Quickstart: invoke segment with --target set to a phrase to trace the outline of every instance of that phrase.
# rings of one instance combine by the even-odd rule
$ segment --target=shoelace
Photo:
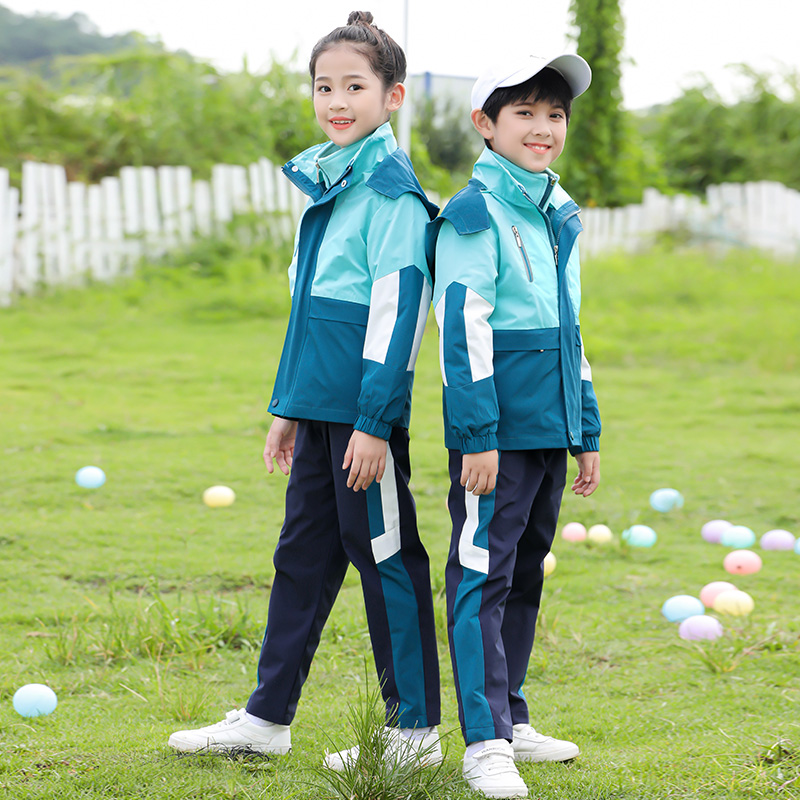
[[[505,772],[513,769],[514,762],[513,753],[509,753],[506,748],[498,747],[487,747],[475,755],[475,760],[483,764],[484,759],[488,759],[488,763],[483,765],[488,773]],[[492,756],[497,756],[497,762],[491,759]]]

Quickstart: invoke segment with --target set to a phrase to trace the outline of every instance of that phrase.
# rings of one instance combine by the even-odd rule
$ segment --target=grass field
[[[373,670],[358,579],[351,570],[323,637],[293,728],[293,754],[273,762],[173,756],[164,745],[171,730],[215,722],[250,695],[264,622],[285,486],[283,475],[267,476],[261,461],[267,402],[285,328],[287,292],[283,273],[243,249],[211,249],[205,258],[151,269],[117,286],[55,292],[0,312],[0,798],[318,798],[314,770],[325,748],[349,743],[346,709]],[[780,526],[800,535],[800,264],[780,264],[760,255],[659,252],[592,262],[584,268],[584,336],[604,419],[601,489],[590,499],[565,498],[561,520],[609,524],[618,538],[606,547],[556,541],[557,570],[548,580],[526,690],[535,727],[578,742],[583,754],[572,764],[521,767],[533,798],[608,800],[791,797],[800,791],[800,555],[762,551],[762,572],[732,580],[755,598],[755,611],[747,618],[724,618],[725,638],[702,645],[684,643],[659,611],[665,599],[729,577],[721,565],[726,550],[700,539],[701,524],[719,516],[763,532]],[[428,329],[417,372],[412,433],[413,481],[424,538],[431,554],[440,644],[448,767],[459,770],[461,747],[445,639],[443,573],[448,539],[436,332]],[[10,705],[15,689],[30,682],[48,683],[59,695],[59,708],[49,717],[23,720]],[[652,549],[627,549],[617,535],[635,521],[654,526],[660,537]],[[662,515],[647,506],[651,490],[672,485],[686,497],[685,508]],[[230,508],[211,510],[201,503],[203,489],[218,482],[235,488],[238,500]],[[103,467],[109,479],[99,491],[80,490],[72,477],[85,463]],[[471,796],[458,779],[444,798]]]

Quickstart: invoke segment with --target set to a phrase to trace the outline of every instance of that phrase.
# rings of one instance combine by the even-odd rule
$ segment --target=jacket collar
[[[531,172],[520,167],[509,160],[486,147],[481,154],[474,167],[473,176],[490,190],[517,205],[528,206],[532,203],[544,208],[559,177],[556,173],[548,169],[542,172]]]
[[[361,174],[372,171],[385,157],[397,149],[397,144],[390,123],[388,122],[379,127],[370,135],[345,147],[339,147],[330,141],[311,147],[294,158],[286,165],[294,172],[296,167],[314,184],[317,192],[324,191],[342,180],[350,172]],[[300,185],[307,193],[312,194],[305,186]]]

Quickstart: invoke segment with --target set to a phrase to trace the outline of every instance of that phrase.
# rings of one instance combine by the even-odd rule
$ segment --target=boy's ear
[[[493,125],[489,117],[480,109],[474,109],[471,113],[471,119],[474,127],[481,135],[485,139],[490,141],[493,137]]]
[[[406,88],[402,83],[397,83],[388,91],[387,106],[386,104],[387,109],[390,113],[398,110],[403,104],[405,98]]]

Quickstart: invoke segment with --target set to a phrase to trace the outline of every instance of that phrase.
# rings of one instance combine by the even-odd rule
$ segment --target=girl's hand
[[[351,468],[347,481],[347,486],[357,492],[360,488],[366,490],[374,480],[379,484],[383,476],[386,464],[387,441],[383,439],[360,431],[355,430],[351,436],[342,466],[343,469]]]
[[[274,418],[267,435],[263,455],[264,460],[268,473],[273,474],[273,458],[284,475],[288,475],[291,468],[298,422],[294,420],[289,420],[279,417]]]
[[[489,494],[495,489],[498,470],[498,450],[492,450],[479,453],[463,454],[462,459],[462,471],[460,483],[467,491],[477,495]]]
[[[598,452],[594,451],[578,453],[575,457],[579,468],[579,472],[571,488],[574,493],[586,497],[590,496],[597,488],[600,480],[600,456]]]

